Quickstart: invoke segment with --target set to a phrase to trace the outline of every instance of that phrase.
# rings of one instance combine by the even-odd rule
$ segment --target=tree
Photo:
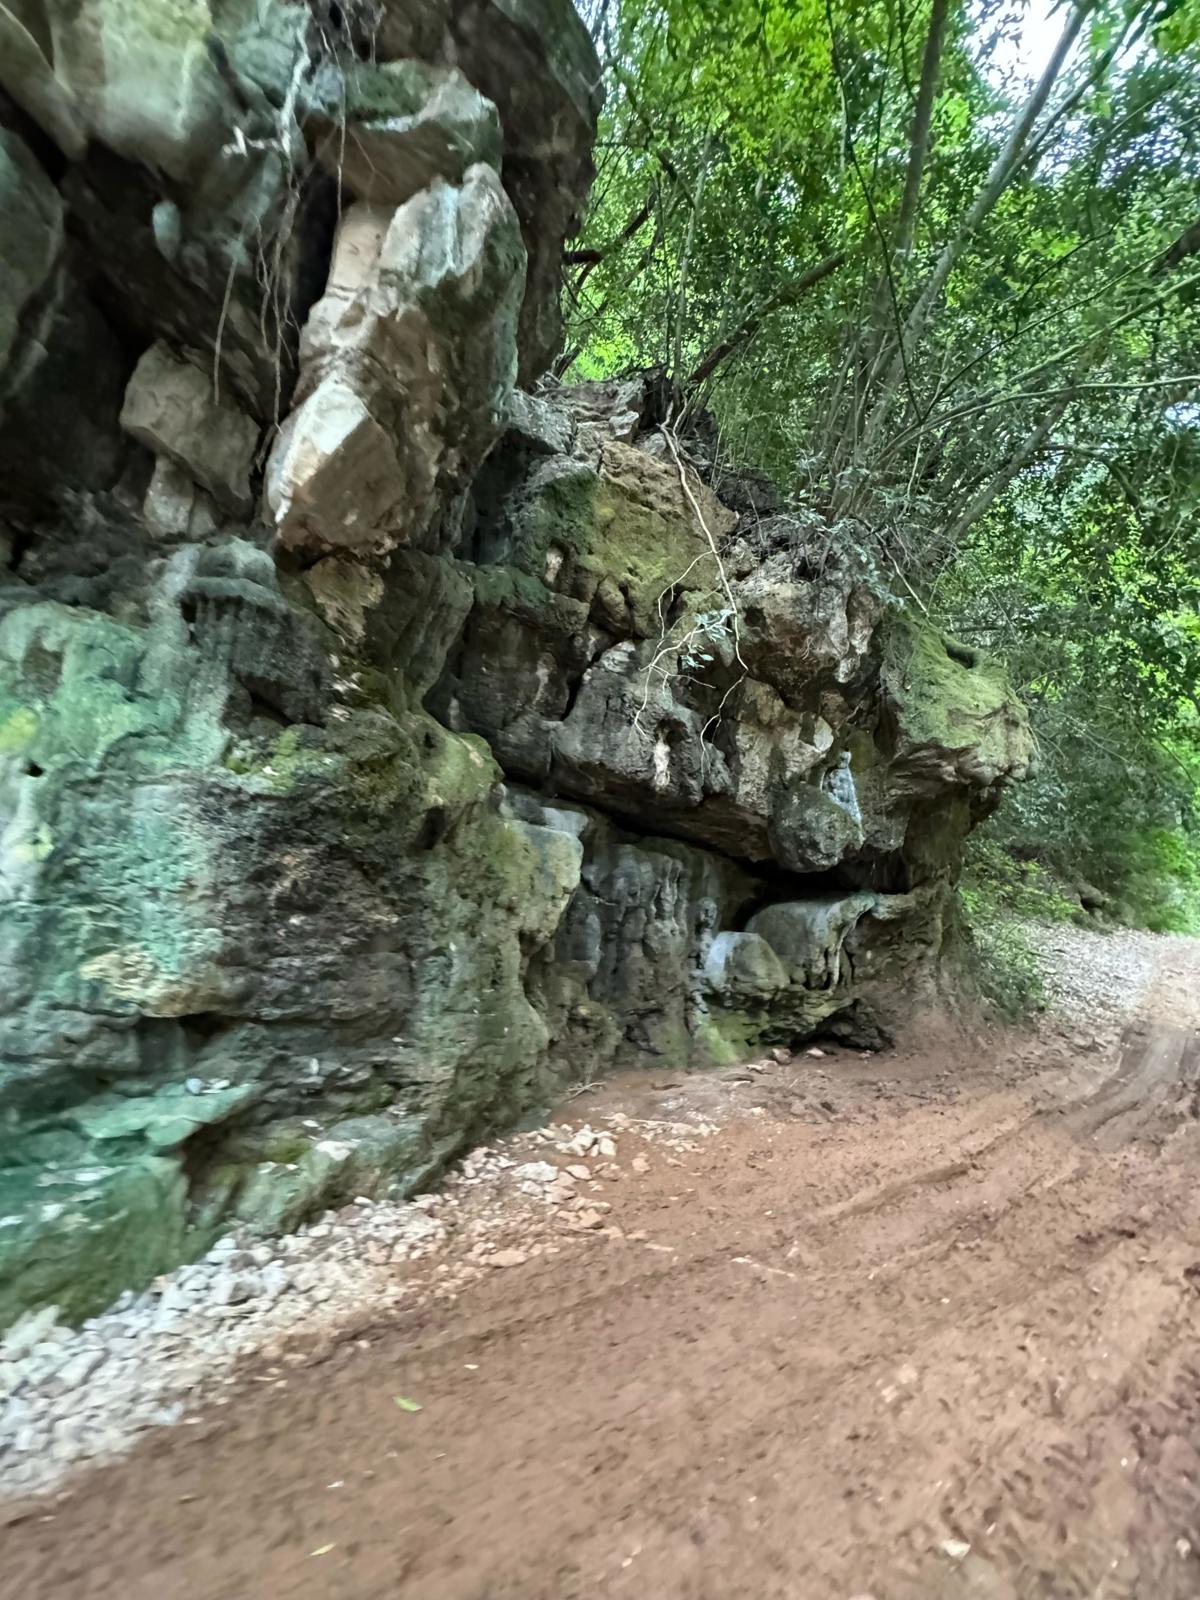
[[[1106,715],[1137,728],[1158,754],[1194,738],[1197,676],[1195,465],[1200,386],[1200,7],[1177,0],[1061,0],[1058,42],[1034,83],[1004,81],[997,46],[1021,24],[1018,0],[596,0],[591,20],[607,63],[608,93],[593,206],[567,288],[574,376],[600,375],[635,363],[667,366],[682,409],[710,405],[720,422],[722,458],[763,467],[837,535],[872,545],[900,591],[952,626],[1011,654],[1044,723],[1101,686]]]

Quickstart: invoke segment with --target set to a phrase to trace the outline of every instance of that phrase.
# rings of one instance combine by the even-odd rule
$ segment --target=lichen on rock
[[[33,77],[0,79],[63,157],[48,163],[41,135],[2,134],[0,181],[26,228],[0,245],[0,546],[0,1323],[43,1303],[80,1317],[210,1244],[234,1217],[265,1231],[355,1194],[414,1190],[463,1145],[614,1064],[728,1061],[759,1043],[885,1025],[896,979],[936,968],[960,843],[1032,756],[1028,725],[1002,674],[902,611],[854,552],[830,547],[819,563],[792,517],[743,518],[661,434],[661,390],[648,378],[533,388],[554,352],[561,245],[586,192],[596,112],[594,55],[570,0],[444,0],[420,10],[385,4],[371,39],[329,34],[303,6],[54,5],[18,43]]]

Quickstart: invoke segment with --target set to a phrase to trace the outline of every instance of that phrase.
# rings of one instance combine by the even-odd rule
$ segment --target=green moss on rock
[[[705,594],[717,588],[718,571],[706,537],[688,508],[673,507],[667,493],[661,493],[657,505],[614,476],[578,464],[543,478],[519,516],[513,560],[526,574],[543,580],[561,594],[595,607],[600,620],[640,638],[660,632],[659,599],[670,592]],[[630,450],[640,469],[658,478],[669,473],[661,464]]]
[[[33,1306],[56,1305],[67,1320],[79,1320],[106,1307],[123,1288],[140,1288],[187,1256],[186,1183],[177,1161],[147,1154],[109,1164],[92,1164],[54,1169],[30,1167],[0,1169],[0,1327]]]
[[[926,623],[896,610],[886,625],[881,680],[897,722],[899,759],[914,767],[927,767],[933,774],[976,787],[989,788],[1005,781],[1018,781],[1029,774],[1033,761],[1034,745],[1028,715],[1015,694],[1003,664],[978,651],[957,644]]]

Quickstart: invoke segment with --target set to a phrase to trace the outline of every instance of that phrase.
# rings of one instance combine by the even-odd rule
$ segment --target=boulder
[[[450,8],[448,23],[456,62],[481,92],[498,107],[504,138],[503,166],[505,181],[520,223],[528,264],[519,322],[520,382],[526,387],[548,370],[559,350],[562,330],[559,296],[562,251],[566,239],[576,229],[593,175],[592,146],[603,98],[601,70],[591,38],[571,0],[460,0]]]
[[[516,373],[517,316],[523,279],[523,253],[514,215],[494,170],[476,164],[458,188],[440,178],[388,216],[378,207],[353,207],[342,224],[328,294],[314,311],[302,345],[301,403],[288,418],[273,449],[267,471],[267,505],[283,546],[343,547],[380,553],[421,538],[450,497],[464,486],[499,434]]]
[[[878,912],[883,898],[870,890],[847,895],[823,894],[808,900],[776,903],[755,914],[747,925],[747,931],[761,937],[780,960],[789,981],[806,990],[835,990],[847,976],[843,963],[845,942],[862,917]]]
[[[1025,780],[1032,772],[1035,752],[1028,714],[1015,695],[1003,666],[980,652],[957,645],[924,622],[894,612],[883,640],[882,690],[896,725],[896,746],[892,764],[893,782],[915,790],[956,788],[975,792],[981,805],[994,806],[1003,784]]]
[[[33,122],[39,126],[68,158],[79,159],[86,149],[87,134],[82,114],[70,87],[54,72],[53,45],[46,17],[40,4],[25,7],[0,4],[0,84]]]
[[[798,872],[819,872],[839,865],[857,852],[864,840],[861,819],[821,788],[803,780],[781,786],[773,798],[768,817],[769,838],[773,855],[785,867]]]
[[[710,948],[704,971],[706,986],[724,1003],[734,1008],[771,1002],[789,983],[788,971],[765,938],[759,933],[726,931],[716,935]]]
[[[481,95],[460,71],[409,59],[377,63],[354,62],[346,69],[329,64],[308,91],[307,127],[313,132],[318,158],[358,200],[395,206],[408,200],[439,178],[457,186],[471,166],[484,162],[499,171],[502,151],[500,123],[495,106]]]
[[[173,354],[162,342],[156,342],[142,355],[127,388],[120,421],[125,431],[155,453],[173,463],[230,512],[244,517],[252,507],[250,477],[259,429],[232,401],[215,396],[212,376]]]
[[[147,528],[163,541],[202,540],[215,531],[219,519],[211,500],[186,469],[180,466],[168,455],[158,455],[156,459],[151,480],[142,508]]]
[[[506,431],[516,441],[537,453],[550,455],[570,453],[575,439],[575,424],[569,412],[550,398],[516,389],[509,397],[505,419]]]
[[[85,0],[82,5],[63,6],[55,0],[26,0],[0,9],[0,82],[67,155],[78,160],[89,137],[184,181],[204,164],[223,127],[224,88],[207,44],[214,20],[205,0],[183,0],[172,7],[168,25],[149,11],[132,20],[128,8],[108,0]]]
[[[363,397],[347,380],[331,375],[290,415],[279,432],[268,464],[265,495],[282,544],[309,544],[363,551],[381,551],[410,534],[409,510],[414,487],[392,436],[373,415]]]

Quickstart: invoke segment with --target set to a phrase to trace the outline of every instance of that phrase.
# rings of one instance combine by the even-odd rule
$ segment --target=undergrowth
[[[1092,922],[1080,903],[1055,876],[1037,861],[1018,861],[987,833],[974,835],[960,889],[960,901],[972,938],[976,979],[981,993],[998,1014],[1008,1020],[1017,1020],[1045,1007],[1047,998],[1038,955],[1024,930],[1027,922]]]
[[[1053,922],[1091,922],[1076,893],[1039,860],[1018,860],[993,837],[980,833],[973,837],[961,885],[962,903],[972,928],[976,931],[1001,917]]]
[[[974,974],[979,992],[992,1010],[1005,1021],[1019,1021],[1045,1009],[1048,998],[1042,976],[1040,956],[1029,942],[1023,922],[1001,913],[992,919],[971,921]]]

